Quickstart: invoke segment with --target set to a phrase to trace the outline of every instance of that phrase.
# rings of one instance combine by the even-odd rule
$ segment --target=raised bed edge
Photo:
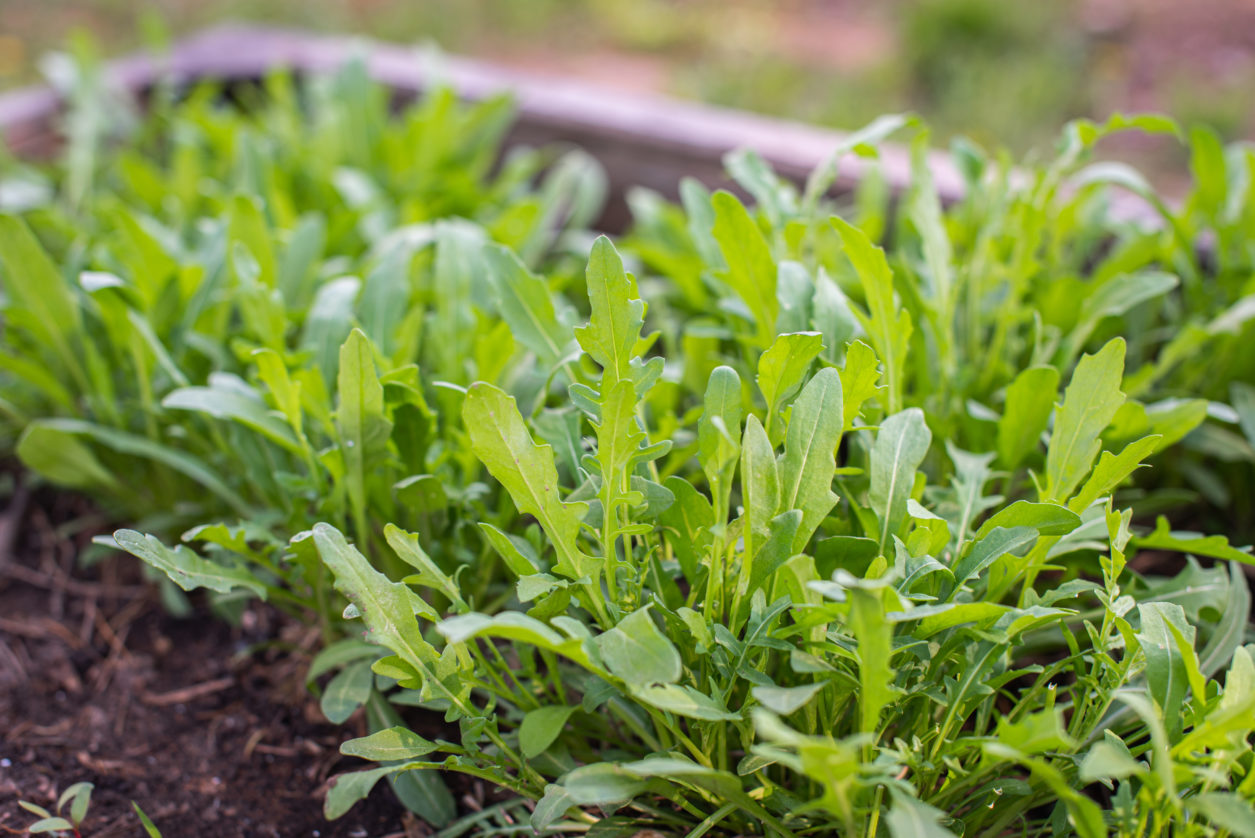
[[[449,55],[434,56],[414,48],[354,37],[320,35],[274,28],[229,24],[202,31],[175,43],[167,55],[136,53],[109,62],[105,68],[110,85],[139,95],[164,76],[183,83],[204,79],[242,81],[259,79],[275,67],[286,67],[299,74],[330,71],[357,55],[364,59],[372,77],[403,95],[417,95],[438,81],[448,84],[463,98],[474,101],[508,90],[513,95],[519,113],[513,140],[531,143],[562,142],[582,147],[606,165],[616,203],[628,187],[639,184],[673,196],[681,176],[694,176],[712,186],[726,185],[721,158],[736,148],[755,148],[781,175],[800,182],[845,139],[846,134],[801,123],[654,95],[621,91],[571,78],[545,76]],[[0,95],[0,133],[15,154],[39,157],[56,143],[56,120],[62,101],[50,87],[32,87]],[[891,189],[899,193],[910,181],[909,152],[900,145],[886,144],[881,150],[883,170]],[[934,152],[929,164],[943,201],[959,200],[963,192],[962,177],[946,155]],[[866,173],[870,162],[848,154],[839,165],[836,191],[850,190]]]

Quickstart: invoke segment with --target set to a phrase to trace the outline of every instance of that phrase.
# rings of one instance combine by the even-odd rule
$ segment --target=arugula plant
[[[1128,165],[1092,161],[1095,145],[1114,132],[1132,130],[1179,136],[1182,129],[1162,116],[1115,117],[1100,125],[1081,120],[1067,126],[1055,157],[1017,167],[964,141],[954,145],[954,160],[965,181],[965,198],[943,208],[927,164],[928,133],[907,117],[883,117],[849,138],[800,190],[779,177],[752,151],[727,157],[728,173],[756,203],[749,209],[729,193],[710,194],[695,181],[683,184],[681,208],[643,191],[632,196],[635,226],[626,243],[657,288],[656,309],[666,351],[682,357],[691,386],[719,363],[731,364],[744,377],[755,373],[751,360],[781,332],[816,331],[825,341],[825,360],[838,364],[847,341],[866,341],[884,363],[885,411],[924,408],[933,432],[968,450],[996,452],[996,467],[1008,473],[1005,491],[1029,490],[1026,468],[1040,468],[1030,445],[1049,419],[1049,394],[1086,353],[1121,335],[1127,342],[1126,400],[1106,433],[1113,446],[1159,434],[1159,468],[1149,478],[1166,491],[1135,499],[1143,512],[1178,507],[1185,485],[1219,509],[1233,509],[1251,489],[1250,403],[1241,388],[1255,376],[1248,347],[1255,332],[1255,286],[1250,282],[1251,154],[1241,145],[1225,150],[1205,128],[1188,133],[1194,189],[1177,210]],[[873,157],[886,136],[912,128],[912,184],[889,215],[888,196],[874,166],[837,222],[823,197],[833,182],[838,160],[854,152]],[[1158,223],[1131,214],[1116,198],[1131,192]],[[937,451],[929,465],[934,477],[944,477],[950,464]],[[883,240],[890,242],[882,258],[870,246]]]
[[[331,637],[339,610],[319,573],[282,560],[287,535],[326,519],[367,541],[387,520],[425,529],[449,523],[451,555],[458,541],[456,508],[476,503],[477,464],[444,437],[446,390],[472,381],[529,378],[529,365],[510,328],[530,316],[541,281],[527,266],[543,264],[560,277],[566,242],[598,213],[604,182],[599,169],[581,152],[514,151],[493,171],[511,110],[505,98],[464,106],[443,88],[394,115],[384,88],[369,81],[360,63],[298,87],[283,73],[268,78],[252,107],[225,103],[215,87],[199,87],[177,102],[165,89],[155,92],[151,115],[122,139],[103,129],[98,91],[76,96],[65,159],[49,175],[6,161],[3,181],[29,187],[3,192],[21,200],[0,218],[0,279],[6,340],[0,355],[0,446],[50,482],[91,493],[116,517],[165,538],[187,529],[187,540],[204,546],[208,559],[133,534],[124,540],[184,588],[206,587],[223,596],[263,595],[295,614],[312,609]],[[392,556],[376,535],[374,554]]]
[[[994,453],[977,454],[946,444],[950,478],[932,485],[921,470],[933,445],[927,417],[918,407],[891,410],[880,357],[864,343],[849,343],[838,365],[822,361],[826,346],[799,332],[764,339],[756,389],[728,365],[708,375],[696,421],[666,437],[665,363],[643,331],[645,304],[615,249],[601,238],[588,263],[589,323],[573,331],[585,376],[566,387],[582,445],[576,464],[545,443],[508,392],[483,381],[468,388],[461,411],[472,450],[524,516],[512,530],[481,526],[515,581],[515,605],[492,615],[423,556],[422,539],[390,529],[398,554],[418,572],[397,582],[379,571],[333,526],[318,524],[311,538],[381,655],[357,651],[393,702],[440,711],[459,728],[457,741],[429,740],[398,724],[344,744],[342,752],[381,764],[340,778],[326,799],[329,817],[343,812],[382,778],[439,770],[469,773],[529,800],[532,829],[630,835],[643,828],[686,834],[875,834],[883,821],[890,834],[1223,834],[1251,821],[1255,670],[1244,638],[1251,599],[1238,563],[1254,559],[1222,538],[1136,528],[1111,495],[1159,445],[1154,435],[1114,449],[1103,438],[1127,398],[1120,389],[1127,349],[1121,338],[1079,358],[1045,432],[1034,498],[1009,501],[992,490]],[[1193,563],[1175,580],[1138,576],[1127,564],[1143,548],[1229,560],[1208,570]]]
[[[493,240],[511,249],[524,266],[561,270],[566,234],[581,230],[599,212],[605,177],[583,152],[516,151],[493,170],[512,111],[504,98],[463,106],[441,88],[394,116],[385,89],[371,82],[359,62],[299,88],[283,73],[268,78],[251,108],[228,104],[213,86],[195,89],[179,102],[158,90],[151,115],[122,141],[102,131],[73,133],[64,161],[49,174],[7,162],[0,176],[27,189],[4,190],[12,198],[0,218],[0,267],[6,340],[0,359],[0,446],[55,483],[92,492],[126,520],[142,520],[165,532],[214,515],[283,510],[292,504],[272,477],[278,468],[257,445],[185,421],[189,409],[258,415],[254,390],[280,361],[323,419],[334,409],[339,348],[354,325],[362,327],[389,370],[420,362],[427,373],[455,384],[496,374],[463,360],[471,346],[504,370],[513,354],[492,300],[471,304],[485,282],[465,283],[475,252]],[[300,429],[276,430],[276,419],[257,420],[260,436],[309,460],[320,440],[303,445]]]
[[[1192,134],[1198,195],[1174,211],[1125,168],[1085,164],[1093,144],[1113,129],[1173,130],[1151,118],[1071,125],[1058,158],[1023,175],[965,145],[956,152],[970,190],[958,207],[940,207],[916,138],[916,183],[890,219],[874,172],[842,221],[821,201],[835,168],[822,166],[799,195],[749,152],[727,162],[758,207],[685,183],[682,209],[636,192],[637,225],[624,253],[647,268],[639,287],[608,240],[596,242],[583,278],[571,266],[604,185],[586,156],[521,152],[492,169],[508,110],[501,101],[465,108],[440,91],[393,118],[385,95],[356,66],[301,88],[275,75],[250,107],[225,107],[214,89],[156,96],[153,114],[122,147],[107,145],[101,108],[77,121],[61,173],[11,166],[0,239],[6,345],[0,355],[5,440],[34,472],[94,494],[153,536],[122,529],[114,539],[186,589],[207,587],[225,600],[260,595],[338,638],[360,617],[368,636],[332,642],[312,666],[326,716],[338,722],[363,707],[370,735],[344,748],[380,766],[341,778],[326,803],[335,817],[385,776],[403,801],[433,825],[452,822],[456,804],[433,768],[468,772],[516,795],[467,824],[498,832],[524,809],[536,829],[793,835],[886,828],[893,834],[1242,832],[1251,796],[1249,594],[1240,572],[1190,561],[1175,578],[1142,577],[1127,566],[1139,550],[1250,562],[1224,539],[1134,525],[1129,500],[1148,513],[1146,460],[1179,469],[1218,501],[1248,473],[1215,467],[1219,455],[1241,461],[1255,437],[1255,393],[1247,384],[1250,291],[1244,242],[1250,158]],[[1156,230],[1121,221],[1106,208],[1111,185],[1142,193],[1166,219]],[[411,705],[444,712],[460,741],[427,741],[402,726]],[[867,151],[904,121],[882,118],[833,155]],[[1191,245],[1208,231],[1219,237],[1214,265],[1201,261]],[[201,552],[161,540],[194,522],[183,538]],[[1171,459],[1187,446],[1209,458]]]
[[[209,463],[239,470],[262,504],[232,523],[230,518],[188,530],[182,541],[203,545],[207,557],[183,547],[167,548],[156,537],[127,529],[115,536],[116,543],[162,570],[182,588],[257,594],[296,614],[313,607],[333,640],[339,609],[310,550],[297,549],[291,562],[283,560],[288,546],[275,531],[300,532],[321,519],[353,533],[366,553],[394,573],[401,568],[381,531],[388,521],[440,537],[435,559],[448,569],[474,562],[485,547],[473,524],[493,507],[496,495],[478,482],[482,468],[464,445],[460,425],[448,417],[471,377],[506,382],[523,391],[543,392],[549,365],[561,365],[561,352],[548,337],[574,314],[554,303],[545,285],[512,252],[489,242],[482,230],[463,221],[433,224],[426,239],[407,243],[382,258],[359,293],[355,278],[331,282],[315,306],[297,352],[265,346],[250,349],[247,376],[213,373],[207,386],[184,386],[167,393],[161,407],[185,416],[183,428],[217,441],[219,454]],[[540,323],[548,332],[514,339],[511,326]],[[494,577],[479,573],[480,592],[490,591]],[[427,264],[415,273],[406,267],[417,259]]]

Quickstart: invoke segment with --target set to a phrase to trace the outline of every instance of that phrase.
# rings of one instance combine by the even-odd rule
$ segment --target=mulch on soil
[[[327,823],[322,814],[322,799],[329,776],[367,765],[338,755],[347,730],[328,724],[302,682],[317,636],[260,605],[250,608],[238,628],[225,624],[199,605],[193,618],[175,619],[161,607],[155,587],[145,582],[131,557],[114,556],[86,570],[75,556],[91,540],[90,507],[66,495],[36,496],[25,502],[21,491],[0,516],[0,834],[20,834],[36,819],[18,807],[19,798],[53,809],[58,792],[77,780],[96,784],[83,834],[92,838],[143,834],[130,802],[137,802],[168,838],[191,836],[312,836],[364,838],[426,836],[433,831],[396,803],[385,783],[342,819]],[[79,530],[68,536],[65,521]]]

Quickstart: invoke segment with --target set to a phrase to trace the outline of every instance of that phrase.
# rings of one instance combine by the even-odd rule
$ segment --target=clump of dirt
[[[77,567],[76,555],[90,540],[90,510],[80,501],[56,495],[24,503],[20,498],[0,514],[0,830],[20,834],[35,818],[17,806],[20,799],[52,808],[59,791],[82,779],[96,784],[83,834],[95,838],[143,834],[130,802],[135,800],[167,836],[304,836],[368,838],[426,836],[433,831],[401,807],[384,784],[341,819],[329,823],[322,815],[322,799],[329,776],[365,765],[338,755],[339,742],[361,732],[328,725],[302,681],[316,637],[306,628],[285,621],[263,606],[251,607],[237,628],[216,619],[201,606],[191,618],[176,619],[166,612],[130,557],[109,557],[87,570]]]

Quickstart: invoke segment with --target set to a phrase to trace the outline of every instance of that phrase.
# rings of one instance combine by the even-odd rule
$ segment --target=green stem
[[[877,785],[871,810],[869,814],[868,826],[865,834],[866,838],[875,838],[878,828],[881,806],[883,801],[884,791],[884,785]]]

